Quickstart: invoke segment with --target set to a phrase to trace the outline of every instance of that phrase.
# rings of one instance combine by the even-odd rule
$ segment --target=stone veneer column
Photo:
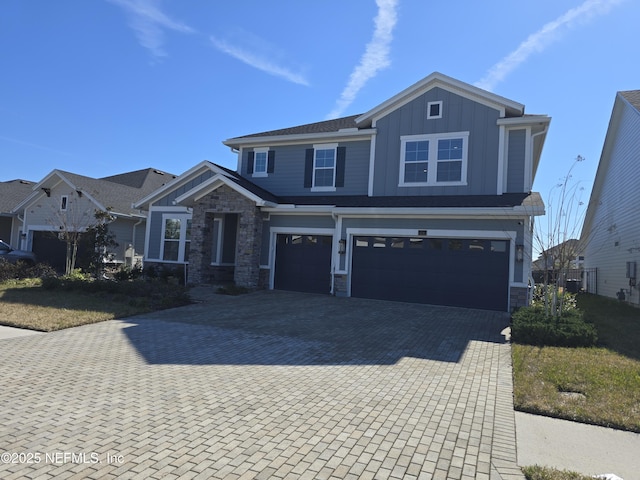
[[[255,289],[259,284],[259,273],[262,233],[262,216],[260,210],[253,201],[225,185],[224,185],[197,201],[193,206],[189,277],[189,283],[203,283],[208,281],[207,274],[211,261],[213,218],[213,213],[237,213],[239,221],[236,240],[236,252],[234,278],[236,285]]]

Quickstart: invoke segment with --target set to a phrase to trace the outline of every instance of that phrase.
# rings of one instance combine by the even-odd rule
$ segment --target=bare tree
[[[534,226],[533,235],[534,246],[539,250],[544,270],[544,296],[546,313],[555,316],[562,315],[564,296],[560,294],[566,287],[566,273],[573,266],[575,261],[584,251],[586,244],[584,240],[579,240],[586,211],[586,206],[582,199],[585,188],[578,183],[572,181],[572,172],[577,165],[586,159],[579,154],[565,176],[561,178],[559,183],[551,189],[546,202],[546,213],[539,225]]]

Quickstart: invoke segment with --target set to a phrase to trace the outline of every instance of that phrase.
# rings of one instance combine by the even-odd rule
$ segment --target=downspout
[[[331,295],[335,295],[335,269],[336,267],[335,262],[332,262],[331,279],[331,289],[330,291]],[[334,232],[338,224],[339,215],[332,210],[331,215],[334,221]],[[334,243],[334,247],[337,253],[339,247],[339,243],[335,242]],[[340,261],[340,257],[338,253],[337,258],[338,264]],[[336,235],[334,234],[334,241]],[[339,242],[339,237],[337,241]],[[332,255],[334,259],[335,257]]]

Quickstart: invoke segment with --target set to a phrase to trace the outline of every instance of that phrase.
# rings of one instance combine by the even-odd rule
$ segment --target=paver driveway
[[[509,321],[504,313],[268,291],[236,297],[211,295],[206,303],[42,335],[0,340],[0,478],[344,478],[450,478],[479,479],[524,478],[517,469],[509,346],[500,334]]]

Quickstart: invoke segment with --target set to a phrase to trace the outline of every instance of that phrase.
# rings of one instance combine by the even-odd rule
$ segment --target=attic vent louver
[[[161,175],[164,175],[164,172],[158,170],[154,170],[154,173]]]

